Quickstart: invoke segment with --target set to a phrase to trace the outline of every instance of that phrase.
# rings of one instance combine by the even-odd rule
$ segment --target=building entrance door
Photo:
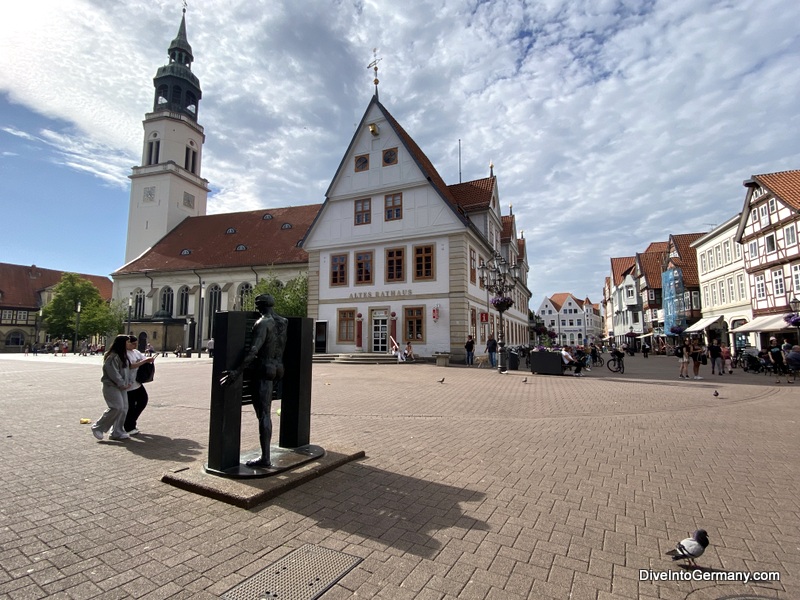
[[[388,353],[388,312],[384,310],[372,311],[372,352],[379,353]]]

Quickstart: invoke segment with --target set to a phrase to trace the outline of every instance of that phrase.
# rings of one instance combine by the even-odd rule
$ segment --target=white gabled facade
[[[537,309],[536,313],[546,327],[556,333],[556,342],[561,345],[587,345],[594,342],[598,342],[603,336],[603,320],[599,305],[591,303],[590,299],[580,300],[570,293],[560,293],[544,299]]]
[[[463,355],[467,334],[475,336],[479,352],[483,350],[488,332],[497,330],[497,311],[487,311],[488,296],[479,279],[478,266],[497,249],[508,259],[517,260],[518,243],[501,244],[502,222],[494,177],[476,182],[475,190],[448,188],[423,153],[374,96],[326,194],[326,200],[302,244],[309,256],[309,316],[327,324],[328,352],[387,352],[391,347],[390,336],[402,346],[410,340],[416,353],[429,356],[438,351]],[[522,256],[524,275],[513,294],[515,306],[505,313],[507,344],[528,342],[527,260]],[[471,211],[456,200],[456,195],[466,199],[472,192],[482,200],[476,206],[487,209]],[[488,322],[481,326],[481,313],[488,313]]]
[[[690,244],[696,251],[697,257],[703,321],[718,316],[721,320],[706,329],[720,333],[721,341],[733,346],[741,347],[753,345],[755,340],[751,333],[734,334],[729,335],[730,330],[751,321],[753,317],[748,279],[741,245],[735,242],[735,235],[741,216],[738,214]]]

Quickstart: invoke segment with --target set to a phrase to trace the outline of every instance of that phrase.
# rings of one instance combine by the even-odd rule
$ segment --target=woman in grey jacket
[[[127,350],[130,343],[127,335],[117,335],[111,347],[104,356],[103,373],[101,380],[103,384],[103,395],[108,407],[103,414],[92,426],[92,433],[98,440],[102,440],[105,432],[111,429],[109,438],[113,440],[121,440],[131,438],[124,430],[124,423],[128,408],[127,390],[131,385],[131,377],[127,354]]]

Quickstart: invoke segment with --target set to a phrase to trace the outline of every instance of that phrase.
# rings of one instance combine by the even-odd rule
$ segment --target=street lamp
[[[798,320],[796,322],[797,334],[797,338],[796,343],[800,345],[800,301],[795,295],[789,302],[790,305]]]
[[[507,371],[505,345],[503,313],[511,307],[513,302],[506,294],[516,288],[516,283],[520,276],[520,268],[518,264],[510,266],[503,256],[496,252],[493,257],[489,259],[490,266],[482,261],[479,267],[481,284],[485,286],[489,293],[496,295],[491,302],[500,314],[498,337],[499,358],[498,365],[498,374]]]
[[[41,308],[38,312],[38,316],[35,320],[35,331],[34,350],[34,354],[37,354],[39,333],[40,323],[43,315],[43,311]]]
[[[81,302],[78,300],[76,308],[76,322],[74,334],[73,339],[73,354],[77,354],[77,345],[78,333],[80,318],[81,306]]]
[[[128,310],[127,331],[128,335],[131,335],[131,322],[133,302],[133,292],[130,292],[128,302]]]

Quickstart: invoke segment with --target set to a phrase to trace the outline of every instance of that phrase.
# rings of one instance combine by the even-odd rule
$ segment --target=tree
[[[75,333],[77,314],[76,310],[79,302],[81,306],[79,325],[78,338],[121,330],[121,318],[118,326],[113,311],[100,295],[99,290],[89,281],[74,273],[64,273],[59,283],[54,287],[52,301],[41,310],[45,329],[52,335],[71,339]]]
[[[307,316],[308,300],[308,280],[307,275],[303,274],[284,283],[279,280],[276,276],[271,274],[259,282],[253,289],[251,295],[246,298],[243,303],[244,310],[254,310],[254,300],[256,296],[263,294],[271,294],[275,300],[275,312],[282,316],[296,316],[303,317]]]

